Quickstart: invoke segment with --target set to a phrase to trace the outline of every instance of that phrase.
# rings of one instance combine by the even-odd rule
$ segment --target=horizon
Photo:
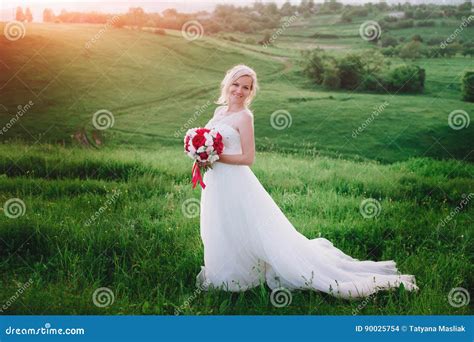
[[[247,0],[238,1],[234,0],[190,0],[158,1],[137,1],[132,3],[124,1],[110,0],[103,0],[99,5],[96,1],[90,0],[65,1],[57,0],[32,0],[28,1],[22,0],[13,0],[8,2],[0,0],[0,21],[9,21],[14,19],[15,15],[15,11],[18,6],[24,8],[29,7],[33,15],[33,22],[42,22],[42,13],[45,8],[51,8],[55,14],[59,14],[61,10],[82,12],[117,13],[126,13],[130,7],[142,7],[146,13],[160,13],[166,9],[170,8],[174,8],[181,13],[191,13],[201,11],[212,12],[217,4],[235,5],[239,7],[251,5],[256,2],[271,3],[276,3],[279,7],[288,0],[263,1]],[[390,0],[386,0],[387,4],[410,3],[414,5],[421,4],[458,5],[468,1],[462,0],[410,0],[406,1]],[[345,0],[337,2],[348,4],[361,5],[365,3],[378,3],[378,0],[373,1],[363,0]],[[290,3],[294,5],[299,4],[302,0],[289,0]],[[325,2],[322,0],[314,0],[316,4]]]

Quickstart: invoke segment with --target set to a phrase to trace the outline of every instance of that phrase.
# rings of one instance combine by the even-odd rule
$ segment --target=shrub
[[[318,48],[309,52],[304,50],[302,53],[304,60],[304,65],[303,72],[312,79],[315,83],[320,84],[323,82],[324,76],[323,77],[324,70],[324,66],[326,58],[326,55],[323,49]]]
[[[354,54],[350,54],[345,56],[340,59],[338,64],[339,72],[339,76],[341,83],[341,88],[346,89],[353,89],[357,88],[360,84],[361,79],[363,72],[363,64],[359,55]]]
[[[417,41],[411,41],[405,44],[404,44],[400,50],[399,55],[402,59],[413,59],[420,58],[422,55],[421,47],[421,43]]]
[[[398,42],[396,38],[391,36],[383,36],[381,40],[381,46],[383,47],[387,47],[391,46],[394,47],[398,45]]]
[[[411,40],[414,41],[423,42],[423,38],[420,36],[422,35],[416,34],[413,36],[412,36]]]
[[[438,45],[445,41],[445,37],[437,36],[439,37],[433,37],[429,39],[426,43],[426,44],[431,46]]]
[[[436,22],[433,20],[422,20],[416,23],[417,28],[418,27],[432,27],[436,26]]]
[[[462,97],[464,101],[473,102],[474,102],[474,71],[466,71],[462,79]]]
[[[422,92],[424,88],[425,75],[425,71],[424,69],[414,65],[399,65],[393,69],[390,73],[387,81],[389,90],[399,92]]]
[[[385,56],[388,57],[392,57],[396,55],[396,52],[394,48],[390,46],[389,47],[381,49],[381,53]]]
[[[323,75],[323,85],[328,88],[331,89],[337,89],[340,87],[340,83],[339,70],[336,66],[332,65],[328,65],[324,70]]]

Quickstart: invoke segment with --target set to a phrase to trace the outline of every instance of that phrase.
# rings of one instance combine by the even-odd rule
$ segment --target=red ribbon
[[[197,161],[195,161],[193,165],[192,172],[192,176],[193,190],[196,186],[197,182],[199,182],[203,190],[207,186],[205,185],[201,176],[200,168],[198,165]]]

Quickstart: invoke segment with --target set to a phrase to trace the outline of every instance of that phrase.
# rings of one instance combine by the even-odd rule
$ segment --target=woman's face
[[[252,82],[252,78],[249,76],[241,76],[230,85],[229,90],[229,103],[238,105],[243,104],[250,94],[251,90]]]

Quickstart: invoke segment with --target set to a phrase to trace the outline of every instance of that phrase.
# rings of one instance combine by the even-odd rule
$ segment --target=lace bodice
[[[232,126],[232,124],[242,112],[233,113],[227,116],[220,116],[219,114],[225,107],[219,109],[219,112],[206,124],[205,128],[214,128],[223,136],[224,149],[223,154],[242,154],[240,135],[237,129]]]

